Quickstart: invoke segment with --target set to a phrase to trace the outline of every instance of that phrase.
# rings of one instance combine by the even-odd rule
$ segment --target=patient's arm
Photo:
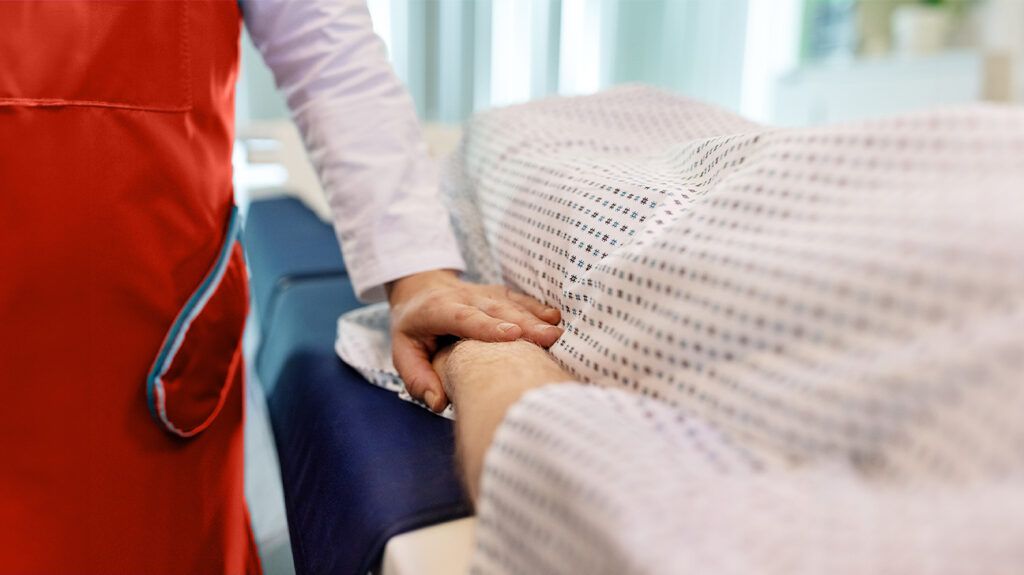
[[[464,340],[438,354],[433,363],[444,384],[445,390],[457,410],[456,438],[461,460],[462,471],[471,496],[476,502],[484,456],[498,427],[502,421],[508,408],[527,391],[544,385],[572,380],[543,349],[526,341],[492,343]]]

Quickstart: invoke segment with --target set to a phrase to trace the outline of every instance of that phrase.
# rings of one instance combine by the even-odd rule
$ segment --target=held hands
[[[432,356],[438,349],[438,339],[447,336],[491,342],[513,341],[522,338],[546,348],[553,344],[563,332],[557,325],[560,320],[560,311],[545,306],[528,296],[511,291],[503,286],[474,284],[462,281],[453,271],[438,270],[416,274],[397,280],[388,286],[388,296],[392,310],[392,343],[394,364],[412,396],[423,401],[436,412],[444,409],[449,400],[431,363]]]

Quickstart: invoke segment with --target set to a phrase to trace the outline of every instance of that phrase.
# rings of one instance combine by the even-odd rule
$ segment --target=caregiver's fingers
[[[517,292],[505,287],[495,286],[502,291],[501,296],[515,303],[528,311],[540,319],[552,325],[557,325],[561,319],[561,315],[559,310],[543,303],[525,294]]]
[[[513,341],[523,336],[523,329],[517,324],[504,319],[491,316],[477,306],[453,302],[426,310],[420,317],[418,324],[415,328],[418,333],[437,335],[450,335],[466,339],[474,339],[490,342]]]
[[[454,405],[456,401],[455,397],[454,381],[448,368],[448,362],[455,345],[455,343],[445,346],[435,352],[431,360],[432,367],[439,377],[441,381],[442,388],[447,396],[449,401]]]
[[[433,412],[440,412],[447,406],[448,400],[440,380],[431,363],[430,350],[423,342],[409,337],[403,334],[395,334],[392,343],[392,353],[394,365],[405,384],[406,389],[413,398],[423,401]]]
[[[497,318],[518,325],[522,330],[522,337],[542,347],[549,347],[561,336],[562,332],[560,328],[545,321],[524,307],[510,299],[497,299],[486,297],[477,299],[472,303],[491,317]]]

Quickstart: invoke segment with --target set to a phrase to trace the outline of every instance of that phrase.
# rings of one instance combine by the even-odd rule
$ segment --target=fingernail
[[[561,330],[560,326],[548,324],[538,324],[538,329],[542,331],[546,331],[554,329],[555,330]]]
[[[433,410],[434,409],[434,405],[436,398],[436,394],[432,391],[427,391],[424,395],[424,400],[427,405]]]
[[[497,326],[499,330],[503,332],[507,332],[511,330],[517,326],[513,323],[509,323],[505,322],[507,323],[502,323]]]
[[[558,312],[558,310],[554,308],[550,308],[545,309],[543,313],[548,314]]]

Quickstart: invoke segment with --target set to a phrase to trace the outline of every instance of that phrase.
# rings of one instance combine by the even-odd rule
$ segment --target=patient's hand
[[[508,408],[530,389],[553,383],[571,381],[572,377],[562,370],[546,351],[530,342],[522,341],[491,343],[464,340],[438,352],[432,363],[443,381],[445,391],[455,406],[457,414],[456,439],[464,478],[473,501],[477,498],[484,456]]]
[[[462,281],[453,271],[438,270],[413,275],[397,280],[388,286],[388,295],[392,310],[392,344],[394,364],[412,396],[425,402],[433,411],[442,411],[449,401],[435,372],[431,367],[430,360],[437,347],[438,337],[448,336],[492,342],[511,341],[524,338],[544,347],[552,345],[563,332],[556,324],[560,321],[560,313],[525,295],[513,292],[503,286],[474,284]]]

